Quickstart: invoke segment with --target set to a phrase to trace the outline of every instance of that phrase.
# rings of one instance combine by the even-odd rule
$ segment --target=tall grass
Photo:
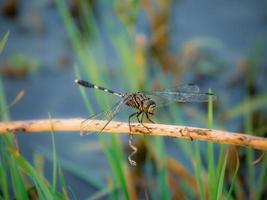
[[[58,0],[57,3],[61,13],[74,48],[77,53],[82,72],[84,78],[96,83],[100,83],[108,86],[111,81],[108,76],[104,72],[109,71],[109,64],[104,62],[105,58],[100,58],[96,51],[103,49],[102,43],[98,41],[97,36],[93,34],[93,38],[99,43],[95,44],[95,41],[90,45],[89,41],[85,46],[81,38],[78,30],[69,14],[66,6],[63,1]],[[137,60],[135,56],[132,56],[137,54],[132,46],[135,42],[127,35],[127,31],[120,30],[115,34],[111,34],[109,39],[110,39],[116,54],[119,58],[122,67],[119,67],[120,73],[125,75],[113,79],[119,84],[124,84],[124,89],[140,90],[139,86],[144,85],[143,81],[146,74],[145,66]],[[120,139],[114,135],[110,135],[108,139],[100,135],[99,138],[103,148],[103,150],[108,160],[113,173],[112,177],[114,183],[117,183],[124,199],[129,199],[131,195],[125,178],[126,176],[125,166],[127,166],[127,156],[123,153]],[[99,30],[96,24],[92,11],[89,6],[82,2],[81,4],[83,8],[81,13],[85,34],[88,35],[87,30],[89,30],[93,33],[99,33]],[[165,165],[162,163],[159,169],[159,188],[163,199],[170,199],[167,184],[167,175]],[[159,161],[164,160],[164,148],[162,139],[158,137],[155,147],[160,150],[156,155],[161,155]],[[97,95],[94,96],[99,107],[104,107],[106,103],[104,99]],[[89,115],[94,113],[90,106]],[[105,52],[101,51],[102,57]],[[83,88],[82,90],[82,95],[84,98]],[[126,78],[131,76],[131,79]],[[100,59],[102,62],[98,63]],[[86,56],[82,56],[86,53]],[[76,78],[81,76],[78,75]]]
[[[57,0],[58,7],[65,23],[68,32],[75,51],[79,59],[79,63],[81,63],[83,67],[82,70],[86,74],[87,78],[93,82],[106,84],[105,83],[107,79],[100,75],[101,67],[104,71],[103,67],[108,65],[99,64],[97,58],[96,60],[94,48],[91,48],[90,44],[84,46],[79,33],[72,19],[65,3],[61,0]],[[118,138],[114,135],[109,135],[109,142],[104,136],[100,135],[99,138],[101,142],[104,152],[109,162],[111,167],[114,174],[111,178],[113,178],[113,184],[118,184],[124,198],[125,199],[130,199],[130,195],[128,190],[126,181],[125,177],[126,177],[124,168],[125,162],[122,155],[123,155],[122,148],[119,142],[118,143]],[[84,26],[88,27],[90,24],[90,30],[93,30],[94,32],[98,32],[98,28],[91,13],[90,8],[85,4],[81,4],[88,9],[86,13],[81,14],[87,17],[84,17],[85,21]],[[103,98],[100,98],[100,96],[96,96],[97,102],[99,106],[104,106],[105,102]],[[89,115],[93,115],[93,109],[86,103],[89,113]],[[77,76],[76,78],[80,77],[78,69],[76,70]],[[85,102],[88,102],[84,94]],[[90,19],[90,22],[87,21]]]
[[[100,84],[104,86],[123,85],[120,89],[135,91],[145,89],[151,89],[153,85],[151,77],[148,72],[153,71],[156,78],[163,85],[169,85],[170,82],[160,69],[156,69],[150,70],[147,65],[145,52],[136,42],[136,30],[132,23],[126,24],[124,20],[120,21],[122,13],[119,18],[114,17],[110,10],[114,9],[113,5],[109,3],[105,3],[101,1],[98,5],[102,6],[106,13],[100,17],[97,22],[93,11],[91,5],[84,2],[80,2],[81,12],[79,18],[81,25],[80,30],[76,25],[67,8],[66,3],[62,0],[56,0],[57,4],[64,22],[78,60],[75,74],[76,78],[80,78],[82,73],[82,78],[87,79],[94,83]],[[198,189],[196,193],[193,188],[187,187],[187,191],[186,196],[194,196],[200,199],[222,199],[220,198],[232,199],[245,193],[240,186],[240,182],[237,180],[240,166],[239,161],[234,166],[233,176],[227,176],[228,164],[231,162],[228,148],[224,145],[215,145],[211,143],[177,141],[177,147],[181,148],[184,154],[191,160]],[[126,176],[128,172],[127,155],[124,154],[121,139],[113,134],[106,138],[101,135],[99,138],[112,171],[111,179],[118,184],[119,196],[116,192],[115,197],[122,197],[129,200],[131,194]],[[165,149],[165,141],[161,138],[149,138],[144,141],[154,148],[157,162],[155,163],[157,171],[153,173],[151,167],[151,160],[147,160],[143,176],[151,177],[149,174],[156,176],[156,187],[160,189],[155,193],[149,195],[152,197],[159,197],[162,199],[171,199],[173,192],[168,177],[171,175],[167,168],[165,161],[166,156]],[[112,66],[110,62],[105,58],[105,46],[101,36],[101,31],[108,33],[106,36],[113,53],[118,61],[116,67]],[[202,113],[198,112],[202,121],[207,123],[201,125],[211,128],[223,125],[214,123],[213,116],[213,104],[209,100],[207,111],[208,114],[207,121]],[[245,104],[251,104],[251,106],[247,106],[248,112],[252,112],[257,108],[265,105],[265,95],[249,100]],[[181,123],[182,121],[179,116],[179,107],[174,107],[177,109],[170,109],[168,116],[170,122]],[[104,99],[94,91],[90,91],[96,100],[96,107],[105,108],[110,98]],[[264,187],[262,184],[266,176],[263,169],[266,169],[266,160],[264,160],[259,181],[261,186],[256,192],[259,197]],[[226,113],[228,118],[243,114],[242,105],[233,109],[229,109]],[[88,109],[89,116],[93,114],[97,111],[86,98],[85,91],[81,89],[82,96]],[[255,166],[248,166],[250,180],[255,180]],[[142,9],[140,4],[136,3],[131,13],[137,13],[137,9]],[[247,155],[248,163],[252,162],[252,151],[248,150]],[[253,188],[253,181],[249,188]],[[114,73],[111,74],[111,68]]]
[[[0,136],[0,199],[4,199],[7,200],[15,198],[18,199],[31,199],[37,197],[40,199],[68,199],[64,181],[61,175],[61,180],[60,185],[62,189],[66,193],[60,194],[56,189],[56,173],[58,169],[56,163],[56,155],[54,138],[52,133],[53,153],[53,184],[51,185],[42,174],[38,173],[38,172],[21,154],[17,145],[16,132],[11,132]],[[7,104],[5,97],[4,86],[0,77],[0,113],[2,121],[6,121],[10,120],[8,110],[9,106]],[[5,36],[0,42],[1,46],[1,51],[8,39],[9,31]]]
[[[241,199],[249,193],[250,198],[261,199],[266,188],[267,164],[266,156],[258,167],[251,164],[254,158],[254,151],[250,149],[245,149],[246,164],[238,159],[238,150],[234,155],[234,161],[228,146],[196,141],[186,141],[176,140],[175,145],[180,151],[174,152],[180,155],[184,154],[188,162],[184,166],[180,160],[175,160],[179,165],[183,166],[185,171],[193,175],[197,190],[191,185],[171,171],[166,161],[169,156],[167,152],[166,142],[163,138],[143,137],[136,138],[145,142],[147,149],[144,153],[147,158],[135,168],[131,168],[128,163],[122,138],[112,134],[108,135],[99,135],[99,140],[112,172],[108,177],[109,181],[104,183],[79,166],[60,159],[56,155],[56,144],[55,135],[52,130],[52,155],[46,156],[51,158],[53,173],[51,184],[40,171],[41,167],[33,167],[20,153],[16,143],[15,134],[0,135],[0,199],[10,199],[14,197],[25,199],[30,199],[30,190],[32,187],[39,199],[75,199],[78,194],[69,194],[61,167],[96,187],[99,191],[87,199],[95,199],[107,196],[111,199],[132,199],[147,196],[152,199],[173,199],[178,187],[181,192],[181,198],[210,199]],[[132,22],[121,20],[124,16],[116,17],[108,13],[115,8],[111,3],[99,2],[106,13],[97,20],[91,6],[87,1],[78,1],[79,9],[79,27],[72,16],[64,0],[56,0],[57,6],[62,18],[72,46],[77,58],[77,62],[74,68],[74,79],[81,78],[105,86],[117,86],[126,91],[150,90],[158,81],[159,85],[168,87],[171,83],[170,79],[175,79],[175,74],[166,75],[163,68],[149,68],[146,59],[146,48],[142,43],[142,36],[138,35]],[[247,133],[253,133],[252,114],[256,109],[266,106],[266,94],[248,98],[245,102],[225,112],[229,120],[240,115],[245,116],[244,126]],[[102,95],[90,90],[93,102],[88,99],[84,89],[80,88],[81,94],[88,112],[88,116],[95,114],[99,108],[104,109],[110,104],[111,100],[107,94],[104,99]],[[196,118],[202,126],[206,126],[211,129],[222,125],[215,122],[213,113],[217,113],[211,100],[204,112],[196,112]],[[180,114],[181,109],[175,105],[164,116],[159,116],[161,120],[165,120],[171,123],[184,123]],[[0,79],[0,108],[2,120],[9,120],[7,105],[4,94],[4,88]],[[110,62],[106,57],[106,47],[102,36],[103,32],[108,33],[106,37],[116,61]],[[245,179],[245,183],[241,182],[239,169],[242,163],[248,175]],[[130,13],[134,15],[138,13],[137,11],[142,9],[141,5],[135,2],[133,10],[128,8]],[[0,54],[8,37],[8,32],[0,43]],[[254,65],[259,65],[260,58],[257,54],[252,58]],[[154,64],[160,67],[159,61],[152,60]],[[140,179],[135,178],[138,173]],[[229,167],[233,163],[234,168]]]

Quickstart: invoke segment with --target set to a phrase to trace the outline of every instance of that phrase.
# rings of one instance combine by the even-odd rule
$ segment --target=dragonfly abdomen
[[[85,87],[92,88],[104,91],[105,92],[110,93],[116,95],[120,97],[122,97],[122,94],[119,93],[109,89],[105,88],[101,86],[98,86],[96,85],[83,80],[75,80],[75,84],[76,83],[80,85]]]

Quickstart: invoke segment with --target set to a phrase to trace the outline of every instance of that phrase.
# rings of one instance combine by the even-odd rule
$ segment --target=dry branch
[[[158,124],[145,124],[150,130],[150,132],[139,123],[131,123],[132,130],[132,134],[146,134],[156,136],[165,136],[169,137],[182,138],[192,140],[202,140],[226,144],[242,146],[249,147],[260,150],[267,150],[267,138],[259,137],[245,134],[230,132],[219,130],[214,130],[192,127]],[[0,135],[9,132],[25,132],[29,133],[38,132],[49,132],[52,130],[58,132],[72,132],[76,131],[80,132],[80,128],[81,122],[85,119],[54,119],[50,120],[42,120],[22,121],[4,122],[0,122]],[[107,132],[119,134],[129,134],[129,128],[128,123],[122,122],[112,121],[104,130],[103,132]],[[86,131],[91,132],[98,132],[105,123],[105,121],[99,120],[95,120],[87,127]]]

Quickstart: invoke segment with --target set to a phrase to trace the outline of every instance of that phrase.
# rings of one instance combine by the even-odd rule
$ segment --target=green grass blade
[[[22,177],[17,167],[16,162],[12,155],[12,157],[8,159],[10,159],[9,166],[10,164],[10,171],[12,183],[12,187],[14,191],[15,197],[17,198],[24,199],[28,199],[28,197],[26,189],[24,183],[22,179]]]
[[[4,162],[3,159],[4,155],[1,154],[5,154],[5,153],[2,147],[2,144],[0,144],[0,185],[1,191],[3,195],[3,199],[9,200],[10,198],[8,188],[8,180],[7,176],[8,176],[7,174],[8,172],[6,164],[8,162]]]
[[[44,174],[44,158],[42,154],[38,153],[35,152],[34,155],[33,161],[33,165],[37,173],[43,176]]]
[[[246,176],[249,188],[250,197],[254,196],[255,194],[254,192],[256,188],[255,187],[255,171],[254,167],[252,163],[253,163],[253,154],[254,154],[252,149],[249,148],[245,150],[246,154],[246,164],[247,176]]]
[[[255,184],[257,185],[256,190],[256,195],[255,199],[258,200],[260,200],[262,196],[262,194],[264,190],[264,188],[266,188],[267,171],[267,157],[265,153],[264,159],[261,164],[261,167],[259,175],[258,182]]]
[[[208,103],[208,128],[211,129],[213,128],[213,105],[212,96],[209,96]],[[212,90],[210,89],[209,88],[208,93],[212,93]]]
[[[198,188],[200,197],[199,198],[199,199],[204,200],[205,198],[205,190],[203,180],[201,173],[203,170],[201,158],[200,153],[199,141],[195,141],[195,146],[194,159],[193,163],[194,165],[194,169],[197,181]]]
[[[0,98],[0,113],[2,121],[8,121],[10,119],[8,109],[5,108],[7,108],[7,104],[5,96],[4,88],[2,83],[1,76],[0,78],[0,95],[1,93]],[[15,144],[13,139],[13,135],[11,134],[8,134],[1,136],[1,140],[2,139],[4,144],[7,145],[7,146],[12,148]]]
[[[20,155],[16,155],[14,156],[16,165],[24,172],[32,178],[35,184],[36,190],[41,192],[37,195],[39,195],[45,199],[54,199],[54,194],[50,188],[48,183],[44,178],[39,176],[32,166]]]
[[[160,199],[167,200],[171,199],[170,194],[168,182],[168,173],[165,160],[164,142],[163,138],[158,137],[156,138],[155,139],[156,154],[157,156],[158,164],[157,169],[158,167],[159,181]]]
[[[113,189],[115,188],[107,187],[99,191],[95,194],[92,196],[86,199],[89,200],[96,200],[101,199],[110,194],[113,194],[111,193],[115,190]]]
[[[256,96],[251,99],[248,99],[241,103],[237,106],[234,107],[230,109],[229,110],[226,114],[229,119],[231,119],[245,114],[244,110],[246,110],[246,113],[249,114],[256,110],[257,110],[267,105],[267,94],[261,94],[257,96]]]
[[[69,172],[73,174],[78,178],[88,183],[88,184],[93,186],[93,187],[101,189],[102,188],[105,186],[104,183],[92,174],[91,174],[86,171],[81,167],[70,161],[59,158],[61,157],[57,158],[57,162],[62,166],[64,170]],[[38,147],[38,149],[49,161],[53,161],[53,155],[51,155],[50,151],[44,148]]]
[[[6,33],[2,39],[1,38],[0,45],[0,54],[1,54],[8,39],[9,35],[9,31],[7,32]]]
[[[222,165],[222,170],[220,172],[219,176],[220,178],[219,177],[218,189],[217,187],[218,190],[216,199],[218,200],[222,199],[223,193],[223,188],[225,173],[226,166],[228,157],[228,153],[227,153],[224,158],[223,167]]]
[[[69,199],[69,197],[66,184],[65,180],[61,167],[59,167],[59,178],[61,189],[65,199]]]
[[[120,146],[118,143],[118,139],[115,135],[111,135],[110,137],[111,141],[111,146],[113,149],[112,154],[113,152],[113,160],[115,163],[114,162],[115,166],[116,164],[115,173],[119,179],[119,182],[124,195],[125,199],[130,199],[130,195],[129,194],[125,177],[124,172],[123,166],[124,166],[123,162],[122,149],[121,151]]]
[[[252,166],[253,158],[253,151],[251,148],[247,148],[246,151],[246,161],[247,171],[248,177],[247,175],[247,180],[249,187],[249,192],[251,196],[249,197],[252,197],[256,194],[254,193],[255,189],[255,170],[253,164]],[[252,133],[253,129],[252,126],[252,113],[249,112],[250,108],[251,107],[246,107],[245,110],[245,117],[244,121],[245,131],[247,134]],[[248,102],[250,101],[250,97],[247,98]]]
[[[9,120],[9,116],[8,109],[6,109],[7,105],[5,96],[4,89],[1,78],[0,79],[0,95],[1,93],[0,98],[0,113],[2,121],[7,121]],[[2,138],[4,138],[3,136]]]
[[[69,11],[65,1],[63,0],[56,0],[57,6],[65,24],[66,29],[70,39],[72,45],[79,59],[79,63],[83,66],[88,76],[89,76],[93,77],[92,81],[98,77],[98,70],[94,69],[98,66],[95,58],[92,54],[91,49],[87,48],[86,47],[84,40],[76,26],[76,24],[71,16],[71,14]]]
[[[237,162],[233,176],[231,183],[231,185],[227,195],[227,198],[225,199],[231,199],[232,192],[234,188],[236,181],[236,179],[237,177],[240,164],[239,159],[238,161],[239,157],[238,159],[238,152],[237,154]]]
[[[125,178],[123,166],[124,166],[124,164],[122,156],[123,155],[117,140],[119,139],[116,136],[112,135],[109,138],[111,139],[111,143],[110,148],[108,148],[108,144],[104,141],[104,137],[103,139],[101,135],[100,137],[102,142],[105,147],[104,150],[105,151],[107,150],[109,152],[105,152],[106,154],[110,164],[111,164],[112,170],[115,175],[116,182],[114,183],[118,183],[118,185],[123,193],[124,197],[124,199],[130,199],[130,195],[128,191],[127,183]]]
[[[57,5],[57,6],[65,24],[66,29],[73,47],[74,47],[75,51],[78,55],[80,58],[84,58],[84,54],[81,47],[80,48],[79,33],[72,20],[72,18],[68,10],[68,8],[64,0],[57,0],[55,1]],[[84,59],[80,59],[81,61]]]
[[[1,135],[1,150],[3,153],[2,162],[6,162],[6,168],[2,168],[2,170],[6,170],[1,172],[4,174],[2,175],[7,177],[8,172],[7,167],[10,170],[10,174],[14,193],[16,197],[21,197],[26,199],[28,198],[26,189],[23,182],[21,175],[17,167],[12,155],[10,155],[10,151],[6,151],[3,149],[15,150],[16,152],[16,148],[14,144],[13,135],[9,134],[5,135]],[[4,91],[1,79],[0,80],[0,103],[1,117],[3,121],[5,121],[9,120],[9,116],[8,109],[5,109],[7,104],[5,98]],[[4,187],[7,187],[8,182],[2,184],[5,190],[8,189]],[[8,196],[7,191],[5,191],[6,195],[5,194],[6,198]],[[7,179],[5,180],[2,181],[7,181]]]
[[[214,150],[213,143],[209,142],[208,141],[208,146],[207,150],[208,156],[208,178],[209,198],[211,199],[215,199],[217,194],[215,193],[217,192],[216,189],[215,173],[214,156]],[[213,128],[213,105],[212,98],[210,95],[208,103],[208,128],[211,129]],[[211,89],[209,89],[208,93],[212,93]]]
[[[52,178],[53,176],[52,181],[52,187],[54,194],[56,191],[57,175],[57,161],[56,150],[55,137],[52,125],[52,122],[51,125],[51,131],[52,147],[52,158],[53,162],[52,162],[53,164],[52,169],[53,167]],[[51,115],[52,114],[48,113],[49,119],[51,122]]]
[[[100,42],[99,37],[100,33],[97,27],[98,25],[93,15],[93,10],[91,9],[91,5],[86,1],[80,1],[81,7],[81,20],[83,23],[83,27],[85,31],[86,36],[90,39],[95,41]]]

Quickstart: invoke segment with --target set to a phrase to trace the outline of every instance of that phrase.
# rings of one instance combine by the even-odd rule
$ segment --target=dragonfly
[[[119,101],[115,103],[112,107],[104,111],[97,114],[82,122],[81,127],[81,134],[86,133],[86,127],[88,127],[93,120],[97,119],[101,119],[106,120],[106,122],[101,129],[99,133],[101,133],[121,110],[125,105],[134,109],[135,111],[129,115],[128,119],[129,129],[131,134],[131,120],[134,116],[139,123],[149,131],[149,129],[143,122],[145,117],[149,122],[154,123],[151,118],[156,112],[160,108],[176,102],[182,103],[193,102],[199,103],[204,102],[208,102],[210,98],[212,101],[216,100],[216,96],[211,93],[200,93],[200,89],[197,85],[193,84],[182,85],[163,90],[153,91],[145,91],[126,93],[122,93],[111,90],[104,87],[93,84],[87,81],[81,80],[74,80],[79,85],[88,88],[96,89],[119,97]],[[135,148],[132,146],[133,150]],[[130,147],[131,145],[129,141]]]

